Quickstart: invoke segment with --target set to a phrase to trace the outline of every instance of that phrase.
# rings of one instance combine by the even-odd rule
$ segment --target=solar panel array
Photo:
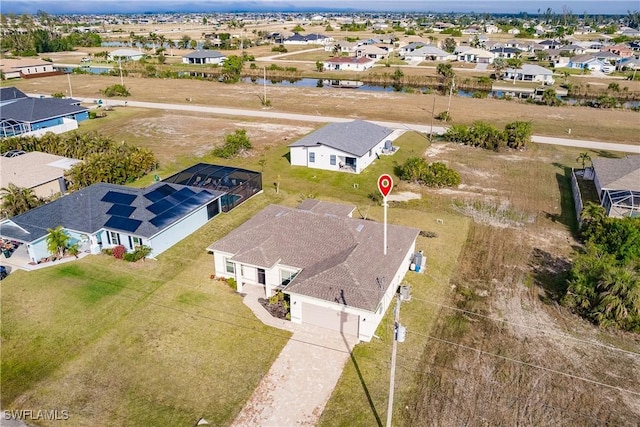
[[[104,227],[112,228],[125,231],[132,233],[135,232],[142,223],[142,221],[140,220],[130,218],[136,208],[134,206],[130,206],[137,196],[135,194],[131,194],[114,191],[109,191],[102,197],[101,201],[108,203],[112,203],[112,205],[106,213],[112,216],[105,222]]]
[[[115,191],[108,191],[103,197],[100,201],[125,205],[129,205],[136,199],[137,195],[131,194],[123,193]]]
[[[187,187],[177,190],[170,186],[165,184],[146,194],[145,197],[155,203],[147,207],[147,210],[157,215],[149,221],[155,226],[160,228],[172,223],[195,208],[216,197],[208,191],[204,191],[197,193]]]

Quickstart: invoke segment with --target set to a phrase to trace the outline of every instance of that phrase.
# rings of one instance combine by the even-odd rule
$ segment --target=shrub
[[[123,256],[123,260],[126,261],[130,262],[134,262],[136,261],[135,256],[133,253],[125,253]]]
[[[431,187],[444,187],[457,186],[460,182],[460,175],[454,170],[450,168],[445,164],[441,162],[436,162],[429,164],[425,159],[418,157],[411,157],[406,161],[404,165],[399,168],[399,172],[400,179],[419,183]]]
[[[123,259],[124,255],[126,252],[126,250],[124,246],[123,245],[119,245],[112,248],[112,255],[117,259]]]
[[[115,84],[113,85],[108,87],[100,91],[103,95],[107,97],[120,96],[125,97],[130,96],[130,92],[128,90],[125,85],[119,84]]]
[[[213,155],[224,158],[231,158],[244,151],[251,149],[252,145],[246,134],[246,129],[238,129],[232,134],[225,135],[225,144],[220,147],[216,147],[213,151]]]
[[[227,285],[232,289],[235,291],[237,290],[237,282],[235,279],[231,278],[227,278],[226,281]]]

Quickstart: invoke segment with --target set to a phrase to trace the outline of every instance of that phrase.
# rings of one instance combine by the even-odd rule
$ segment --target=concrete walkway
[[[293,335],[232,424],[236,427],[257,426],[265,427],[312,426],[316,425],[349,357],[354,346],[359,341],[353,336],[343,335],[338,332],[309,325],[299,325],[280,319],[273,318],[257,300],[264,295],[262,288],[247,285],[244,289],[246,295],[243,301],[264,324],[293,332]]]

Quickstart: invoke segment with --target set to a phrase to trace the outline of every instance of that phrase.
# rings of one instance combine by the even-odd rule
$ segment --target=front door
[[[258,283],[264,285],[266,284],[266,279],[265,270],[260,268],[258,268]]]

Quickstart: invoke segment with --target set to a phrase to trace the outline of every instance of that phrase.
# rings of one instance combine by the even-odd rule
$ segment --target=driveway
[[[258,318],[268,325],[293,332],[293,335],[232,424],[235,427],[259,426],[264,427],[312,426],[316,425],[332,392],[335,387],[353,348],[358,341],[356,337],[310,325],[300,325],[272,317],[256,300],[264,295],[262,288],[248,285],[244,288],[245,294],[244,303],[251,308]]]

